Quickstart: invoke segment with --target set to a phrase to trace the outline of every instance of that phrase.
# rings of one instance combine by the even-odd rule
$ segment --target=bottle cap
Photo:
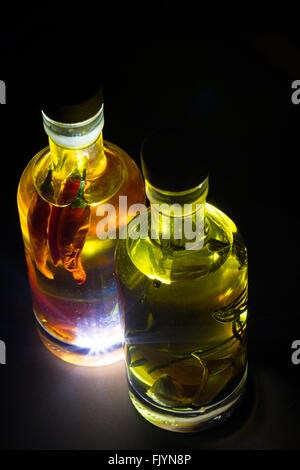
[[[98,82],[90,78],[81,77],[70,78],[69,76],[66,78],[57,77],[54,79],[49,78],[46,83],[43,84],[44,88],[41,99],[42,111],[47,117],[56,122],[70,124],[83,122],[88,120],[97,114],[103,105],[103,100],[102,85]],[[74,70],[74,75],[77,73]]]
[[[147,136],[142,145],[141,152],[141,162],[143,174],[146,180],[154,187],[165,191],[176,192],[185,191],[196,187],[202,183],[209,175],[209,163],[213,154],[213,145],[211,137],[207,131],[191,128],[173,127],[171,128],[158,129]]]

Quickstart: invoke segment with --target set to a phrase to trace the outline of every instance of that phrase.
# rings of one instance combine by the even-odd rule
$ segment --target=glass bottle
[[[224,419],[230,414],[239,401],[245,388],[247,373],[246,338],[247,300],[247,251],[242,238],[234,222],[220,210],[206,202],[208,191],[208,170],[204,166],[206,159],[210,159],[211,145],[197,133],[174,129],[167,129],[153,134],[143,142],[141,157],[146,184],[146,194],[151,204],[145,213],[137,216],[128,223],[127,238],[118,241],[115,255],[116,271],[122,306],[122,325],[124,332],[124,347],[130,399],[140,414],[154,425],[173,431],[190,432],[198,431]]]
[[[43,342],[52,353],[71,363],[90,366],[107,364],[123,357],[117,288],[114,276],[114,250],[119,229],[128,223],[127,214],[118,215],[118,198],[122,195],[127,197],[129,204],[144,202],[145,198],[143,179],[137,166],[127,153],[116,145],[104,140],[102,132],[104,121],[102,92],[100,87],[89,96],[84,89],[84,99],[79,97],[80,93],[72,94],[66,88],[44,101],[42,114],[44,128],[49,137],[49,145],[32,158],[23,172],[19,184],[17,198],[21,228],[24,242],[34,313],[38,323],[38,330]],[[99,236],[97,227],[103,213],[98,212],[104,202],[115,206],[115,236]]]

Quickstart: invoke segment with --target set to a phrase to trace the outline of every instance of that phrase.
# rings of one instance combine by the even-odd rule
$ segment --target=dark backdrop
[[[2,16],[0,78],[6,82],[8,104],[0,106],[1,203],[1,293],[0,338],[6,342],[8,364],[0,366],[0,449],[299,449],[300,388],[299,381],[300,367],[291,363],[291,343],[300,337],[298,273],[298,245],[297,206],[298,200],[299,118],[300,108],[291,103],[292,81],[300,78],[300,36],[297,25],[297,11],[253,14],[235,11],[237,18],[191,9],[191,4],[162,2],[136,5],[103,5],[64,12],[60,9],[21,7]],[[173,122],[179,115],[188,123],[197,123],[210,129],[219,149],[211,164],[209,200],[237,222],[249,248],[250,277],[249,352],[250,373],[248,389],[239,410],[223,425],[208,432],[190,436],[173,434],[153,427],[137,414],[128,400],[123,363],[100,369],[86,369],[69,365],[52,356],[40,343],[35,329],[16,203],[17,184],[25,165],[34,154],[48,143],[43,129],[38,98],[45,74],[60,74],[72,76],[79,73],[101,76],[104,84],[105,108],[105,138],[121,146],[139,163],[139,150],[142,139],[155,124]],[[198,170],[191,164],[191,173]]]

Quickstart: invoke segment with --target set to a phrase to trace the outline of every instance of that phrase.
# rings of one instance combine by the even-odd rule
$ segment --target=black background
[[[0,106],[1,204],[1,293],[0,338],[6,342],[8,364],[0,366],[0,449],[176,449],[274,449],[299,449],[300,389],[300,365],[291,364],[292,342],[300,337],[298,270],[298,173],[300,122],[300,108],[291,103],[292,81],[300,78],[300,35],[297,28],[297,10],[260,12],[236,11],[232,14],[218,10],[207,13],[194,2],[131,3],[127,5],[121,4],[73,7],[73,12],[48,6],[31,8],[27,5],[3,12],[1,20],[1,40],[0,79],[6,82],[8,104]],[[248,245],[250,284],[249,311],[249,359],[250,369],[248,389],[239,409],[224,425],[201,434],[179,435],[155,428],[136,413],[128,399],[123,363],[104,368],[87,369],[69,365],[52,356],[40,343],[35,329],[16,203],[17,184],[25,165],[48,142],[43,130],[38,98],[45,74],[68,75],[82,74],[101,77],[104,83],[105,111],[104,137],[124,148],[139,165],[139,149],[143,138],[154,125],[176,121],[178,115],[187,122],[210,128],[219,151],[211,163],[209,200],[236,221]],[[186,160],[193,173],[198,168]]]

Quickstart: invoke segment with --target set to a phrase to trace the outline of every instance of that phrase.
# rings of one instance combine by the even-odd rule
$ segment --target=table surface
[[[6,313],[18,319],[18,324],[1,330],[7,346],[7,363],[0,368],[1,386],[0,414],[1,418],[1,447],[21,449],[100,449],[111,450],[150,449],[288,449],[299,448],[298,422],[300,414],[298,372],[290,360],[290,344],[284,341],[260,338],[250,321],[249,346],[249,375],[247,388],[240,406],[228,420],[215,428],[195,434],[178,434],[160,429],[145,421],[134,409],[128,396],[124,362],[120,361],[109,366],[86,368],[69,364],[57,358],[46,349],[39,339],[30,305],[30,295],[26,281],[11,270],[10,275],[14,274],[15,296],[9,299],[9,309]],[[283,357],[279,358],[279,351],[285,351]]]

